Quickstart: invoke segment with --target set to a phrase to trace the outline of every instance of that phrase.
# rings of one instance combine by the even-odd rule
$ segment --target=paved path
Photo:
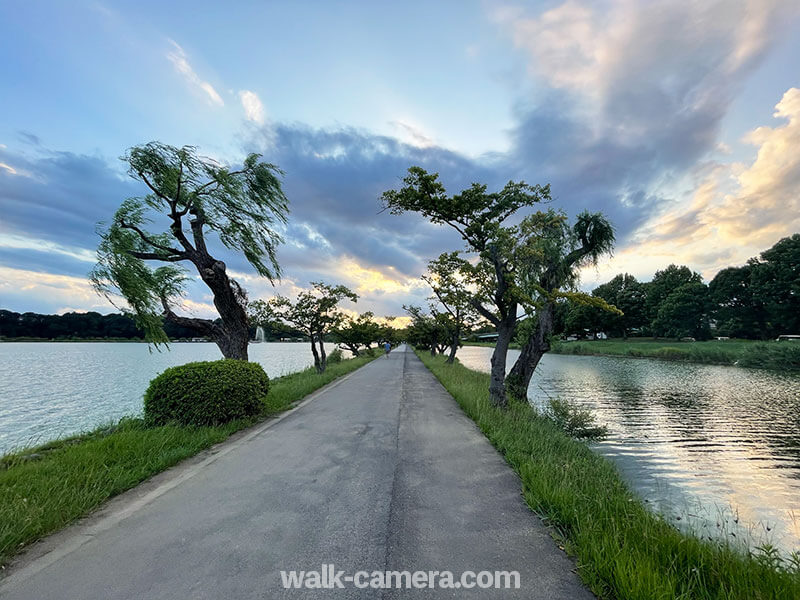
[[[217,454],[189,467],[179,467],[153,484],[130,492],[97,517],[56,536],[52,551],[18,566],[0,584],[0,599],[177,599],[465,597],[592,599],[573,572],[573,567],[521,499],[519,479],[414,354],[402,348],[365,366],[268,428],[219,447]],[[362,570],[480,571],[517,570],[521,578],[520,590],[469,590],[440,589],[379,591],[367,589],[284,590],[279,570],[317,570],[330,563],[350,574]]]

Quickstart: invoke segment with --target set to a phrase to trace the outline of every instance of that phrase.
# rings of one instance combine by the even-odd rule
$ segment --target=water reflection
[[[529,393],[532,404],[540,404],[550,396],[567,397],[594,410],[599,422],[609,425],[610,437],[594,446],[599,452],[614,460],[623,475],[646,501],[681,525],[709,536],[723,536],[752,545],[769,542],[787,551],[800,548],[800,376],[748,369],[607,357],[546,355],[532,381]],[[467,367],[488,371],[491,348],[465,347],[459,351],[459,358]],[[509,352],[509,366],[519,353]]]
[[[168,367],[194,361],[221,359],[217,345],[210,343],[180,343],[171,345],[169,352],[149,352],[147,344],[138,343],[7,343],[0,343],[0,455],[18,447],[42,443],[54,438],[93,428],[128,415],[139,415],[142,410],[142,396],[150,380]],[[249,359],[260,363],[271,378],[304,369],[314,363],[308,343],[258,343],[249,346]],[[329,353],[334,348],[334,344],[325,344]]]

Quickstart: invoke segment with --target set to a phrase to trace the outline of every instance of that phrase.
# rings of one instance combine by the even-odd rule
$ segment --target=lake
[[[170,345],[169,350],[151,351],[146,343],[25,343],[3,342],[0,346],[0,456],[16,448],[43,443],[55,438],[88,430],[125,416],[142,415],[143,395],[151,379],[168,367],[195,361],[222,359],[217,346],[212,343],[176,343]],[[309,343],[260,343],[249,345],[249,359],[261,364],[271,378],[305,369],[314,363]],[[335,348],[335,344],[325,344],[328,353]]]
[[[723,537],[752,546],[768,541],[785,552],[800,549],[800,376],[760,370],[638,359],[589,356],[546,355],[535,372],[529,391],[531,403],[539,407],[550,397],[566,398],[593,410],[599,423],[608,425],[610,435],[592,447],[615,462],[627,481],[645,501],[680,526],[713,538]],[[463,347],[457,356],[466,367],[488,372],[492,347]],[[509,369],[520,352],[511,350],[508,359]]]

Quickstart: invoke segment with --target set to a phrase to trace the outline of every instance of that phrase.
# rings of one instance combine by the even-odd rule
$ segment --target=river
[[[539,407],[550,397],[563,397],[593,410],[599,423],[608,425],[610,434],[605,440],[591,446],[614,462],[626,480],[646,502],[681,527],[712,538],[723,537],[750,547],[768,542],[784,552],[800,549],[800,375],[724,366],[714,366],[640,359],[587,356],[546,355],[535,372],[528,392],[531,403]],[[492,347],[463,347],[457,356],[466,367],[488,372]],[[519,353],[511,350],[508,359],[509,368]]]
[[[43,443],[55,438],[92,429],[125,416],[142,415],[143,395],[151,379],[168,367],[196,361],[221,359],[221,354],[214,343],[174,343],[161,352],[150,349],[146,343],[24,343],[0,342],[0,456],[14,449]],[[270,378],[305,369],[313,365],[313,357],[308,343],[260,343],[249,345],[249,359],[261,363]],[[334,349],[335,344],[325,344],[328,352]]]

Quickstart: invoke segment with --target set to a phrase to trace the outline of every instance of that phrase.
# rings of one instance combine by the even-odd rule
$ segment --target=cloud
[[[66,246],[46,240],[32,238],[20,235],[6,234],[0,232],[0,249],[7,249],[24,250],[28,252],[41,252],[57,254],[66,256],[82,262],[94,263],[96,259],[95,253],[87,249]]]
[[[21,311],[32,311],[52,313],[66,306],[72,306],[86,310],[97,310],[101,312],[110,312],[114,310],[112,305],[96,294],[87,280],[83,278],[4,267],[0,268],[0,295],[3,307]]]
[[[258,95],[254,92],[246,90],[243,90],[238,93],[245,112],[245,116],[247,120],[252,121],[260,125],[264,123],[265,117],[264,107]]]
[[[617,0],[602,4],[569,0],[536,14],[516,7],[496,10],[494,17],[528,59],[528,70],[536,89],[516,107],[517,125],[511,133],[514,145],[505,159],[515,166],[516,177],[551,184],[556,202],[573,214],[584,208],[604,212],[617,227],[620,250],[625,250],[645,225],[679,200],[698,165],[719,151],[719,132],[724,116],[747,76],[756,68],[780,37],[788,16],[799,11],[791,1],[703,2]]]
[[[681,202],[651,219],[634,235],[631,246],[622,251],[593,277],[590,270],[584,282],[593,281],[599,282],[623,270],[645,277],[652,275],[654,265],[661,267],[673,262],[687,264],[710,280],[720,268],[743,263],[784,237],[800,231],[800,88],[790,88],[776,106],[774,117],[784,122],[776,127],[760,126],[747,134],[743,140],[758,148],[753,163],[714,163],[697,170],[693,193],[687,202]]]
[[[173,40],[169,40],[173,50],[168,51],[166,55],[167,59],[172,63],[177,72],[181,74],[190,84],[204,93],[211,104],[218,106],[224,106],[224,101],[212,85],[208,82],[201,79],[194,70],[188,61],[188,57],[182,47]]]

